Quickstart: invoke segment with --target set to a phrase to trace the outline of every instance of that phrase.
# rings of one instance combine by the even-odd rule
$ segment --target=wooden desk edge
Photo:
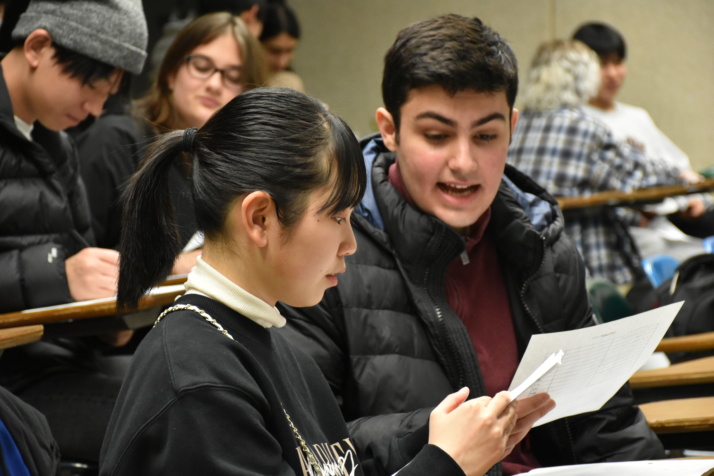
[[[714,430],[714,397],[700,397],[696,398],[669,400],[647,403],[639,406],[645,416],[649,426],[656,433],[669,433],[686,432],[709,431]]]
[[[646,388],[714,383],[714,356],[702,358],[674,364],[668,367],[636,371],[629,380],[630,385],[633,389],[640,388]]]
[[[27,325],[42,324],[81,319],[86,319],[118,315],[164,305],[172,303],[176,298],[184,293],[184,288],[176,288],[166,291],[146,296],[141,299],[136,309],[131,309],[118,311],[115,300],[106,301],[85,306],[80,303],[64,308],[56,308],[43,310],[8,313],[0,315],[0,328],[10,328]]]
[[[689,184],[669,185],[657,187],[638,189],[629,193],[618,190],[613,190],[600,192],[584,197],[558,197],[557,200],[562,210],[571,210],[601,206],[624,206],[634,204],[638,202],[652,202],[659,201],[668,197],[700,193],[706,193],[714,189],[714,179],[706,179],[700,182]]]
[[[657,347],[655,351],[666,352],[678,352],[695,351],[710,350],[714,349],[714,332],[707,332],[705,333],[695,334],[678,337],[672,337],[663,339]]]
[[[0,349],[4,349],[26,344],[40,340],[44,333],[44,327],[40,324],[36,325],[14,327],[6,329],[0,329]]]

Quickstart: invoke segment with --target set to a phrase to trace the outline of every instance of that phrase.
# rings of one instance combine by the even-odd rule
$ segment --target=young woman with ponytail
[[[120,248],[119,304],[132,307],[143,293],[165,277],[180,251],[168,186],[168,173],[175,160],[187,160],[191,165],[192,196],[198,226],[205,236],[203,251],[186,283],[187,293],[162,313],[137,350],[117,402],[104,443],[101,460],[101,475],[172,474],[350,475],[373,474],[482,474],[506,453],[547,409],[547,397],[524,404],[540,409],[519,420],[506,393],[467,401],[466,388],[448,397],[433,411],[430,424],[394,442],[394,457],[387,461],[358,461],[342,416],[327,382],[312,359],[288,343],[279,330],[286,322],[275,306],[278,301],[301,307],[317,304],[327,288],[335,286],[345,267],[344,257],[355,252],[356,244],[349,217],[367,187],[365,169],[358,143],[347,125],[324,108],[319,102],[291,89],[255,89],[233,99],[201,128],[171,132],[158,138],[125,193],[125,219]]]

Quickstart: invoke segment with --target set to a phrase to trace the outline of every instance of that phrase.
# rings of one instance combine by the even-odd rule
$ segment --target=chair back
[[[714,236],[710,236],[708,237],[703,239],[703,242],[702,242],[705,252],[710,253],[714,253]]]
[[[672,256],[660,254],[662,255],[655,255],[642,259],[642,266],[647,276],[655,288],[673,276],[680,263]]]
[[[588,280],[587,287],[597,322],[602,323],[608,322],[625,317],[631,316],[633,312],[629,303],[616,286],[616,285],[609,281],[601,279]]]

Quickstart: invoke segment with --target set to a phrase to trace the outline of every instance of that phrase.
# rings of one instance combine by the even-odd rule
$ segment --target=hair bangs
[[[357,206],[361,201],[366,189],[366,169],[362,152],[357,139],[349,127],[341,118],[328,114],[329,127],[332,137],[332,145],[328,158],[328,172],[334,185],[332,192],[320,211],[330,210],[336,212]]]

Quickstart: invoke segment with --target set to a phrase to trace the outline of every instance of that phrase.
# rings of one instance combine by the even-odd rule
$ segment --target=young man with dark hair
[[[506,164],[507,149],[519,114],[513,107],[519,81],[515,55],[504,39],[478,19],[446,14],[402,29],[386,56],[382,88],[385,107],[375,113],[380,132],[362,141],[369,179],[368,192],[351,217],[358,246],[336,288],[329,289],[320,305],[303,309],[286,308],[289,338],[316,359],[340,401],[358,451],[369,443],[382,443],[423,425],[431,409],[452,390],[468,385],[473,395],[489,395],[507,389],[532,334],[582,328],[594,322],[585,287],[585,270],[578,252],[563,232],[563,218],[555,200],[529,178]],[[599,411],[567,418],[538,427],[502,462],[487,474],[514,474],[541,466],[663,457],[663,448],[634,403],[626,385]]]
[[[93,239],[84,187],[79,175],[75,147],[63,130],[78,124],[90,114],[99,115],[108,96],[117,91],[124,72],[140,73],[146,56],[147,28],[140,0],[32,0],[11,33],[15,45],[0,61],[0,207],[0,297],[0,313],[115,295],[118,272],[117,251],[91,247]],[[115,397],[121,384],[121,376],[99,370],[105,361],[97,359],[95,346],[86,340],[65,339],[39,342],[6,351],[0,360],[0,383],[43,412],[47,418],[63,453],[69,457],[96,460]],[[106,336],[110,344],[122,344],[127,334]]]

